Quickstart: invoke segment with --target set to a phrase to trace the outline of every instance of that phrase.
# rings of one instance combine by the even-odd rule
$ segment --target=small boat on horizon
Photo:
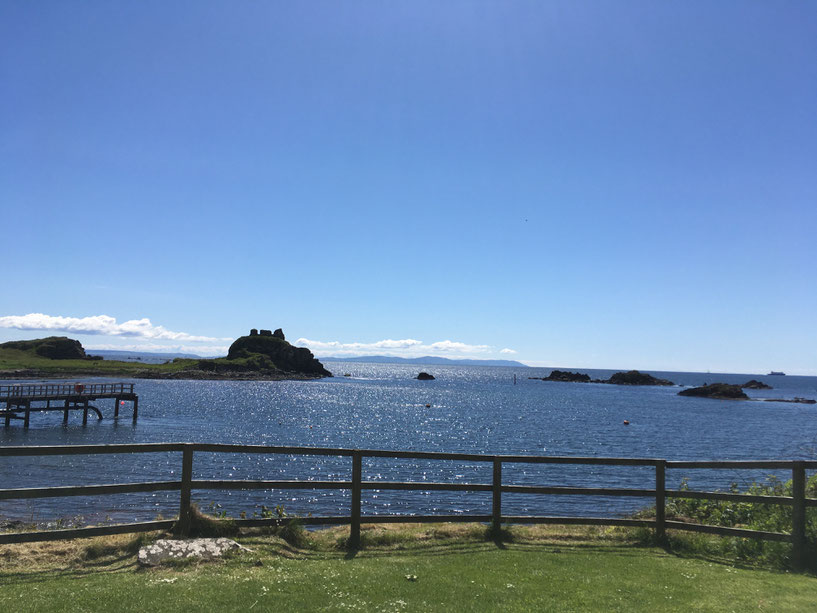
[[[769,376],[775,375],[778,376],[785,376],[785,373],[780,371],[771,371],[769,374]]]

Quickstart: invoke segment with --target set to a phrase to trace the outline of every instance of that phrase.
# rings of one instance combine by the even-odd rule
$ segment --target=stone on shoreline
[[[418,380],[434,380],[435,378],[434,376],[428,373],[424,372],[420,372],[416,378]]]

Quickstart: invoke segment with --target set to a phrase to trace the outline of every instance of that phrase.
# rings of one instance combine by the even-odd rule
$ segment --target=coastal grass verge
[[[644,543],[635,531],[618,528],[547,526],[510,526],[497,537],[480,524],[363,525],[361,549],[351,551],[345,548],[346,526],[307,532],[298,547],[280,537],[279,528],[245,530],[236,539],[249,550],[216,562],[191,562],[141,570],[134,559],[139,546],[157,538],[157,534],[0,546],[0,611],[105,611],[114,606],[120,611],[222,610],[357,611],[528,611],[532,610],[575,611],[737,610],[806,611],[817,598],[817,577],[742,567],[713,558],[677,553]]]

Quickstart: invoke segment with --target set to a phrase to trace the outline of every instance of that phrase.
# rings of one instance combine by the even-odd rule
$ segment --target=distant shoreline
[[[518,361],[510,360],[470,359],[456,359],[434,356],[426,356],[415,358],[404,358],[395,356],[375,355],[367,356],[345,357],[334,357],[328,356],[318,357],[324,361],[390,364],[446,366],[480,366],[533,368]]]

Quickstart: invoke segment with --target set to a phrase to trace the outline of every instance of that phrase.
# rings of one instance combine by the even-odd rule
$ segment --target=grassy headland
[[[64,337],[51,337],[26,341],[16,341],[0,344],[0,379],[25,379],[103,377],[164,379],[244,379],[262,380],[309,379],[331,376],[307,349],[294,347],[280,337],[254,337],[250,351],[244,347],[247,337],[242,337],[234,342],[227,357],[211,359],[178,358],[163,364],[153,364],[106,360],[87,355],[78,341]],[[260,344],[256,338],[264,339]]]

